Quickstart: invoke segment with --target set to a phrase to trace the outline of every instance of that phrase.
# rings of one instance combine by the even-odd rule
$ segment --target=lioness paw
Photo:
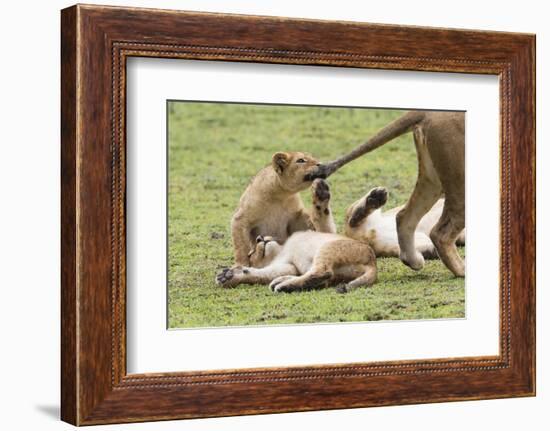
[[[423,255],[417,251],[412,254],[412,256],[402,251],[400,253],[400,258],[402,262],[413,270],[418,271],[423,268],[425,263]]]

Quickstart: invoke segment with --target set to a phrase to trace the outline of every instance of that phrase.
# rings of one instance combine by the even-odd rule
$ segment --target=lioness
[[[330,163],[319,166],[315,173],[309,175],[313,178],[326,178],[344,165],[364,154],[407,132],[412,131],[417,152],[418,164],[418,179],[414,190],[407,203],[396,215],[396,220],[401,260],[413,269],[418,270],[424,266],[424,257],[415,248],[415,230],[422,217],[430,210],[440,197],[445,196],[443,211],[437,223],[430,232],[430,237],[437,250],[439,256],[446,266],[457,276],[463,277],[465,272],[464,262],[457,252],[455,243],[465,226],[465,117],[463,112],[433,112],[411,111],[382,129],[372,138],[346,155]]]
[[[399,206],[383,212],[381,208],[387,202],[388,193],[384,187],[376,187],[349,207],[346,212],[345,235],[349,237],[369,244],[373,249],[377,257],[399,257],[400,252],[396,227],[396,216],[404,207]],[[435,204],[422,218],[418,224],[414,234],[414,242],[416,250],[426,259],[434,259],[438,257],[435,247],[429,236],[431,231],[441,217],[444,206],[444,199],[439,199]],[[457,238],[456,245],[465,245],[465,230]]]
[[[240,199],[239,205],[231,221],[231,229],[234,252],[235,265],[249,265],[248,252],[254,246],[256,237],[270,235],[276,238],[280,243],[284,243],[292,233],[311,229],[322,232],[337,232],[330,207],[330,194],[327,183],[320,179],[314,181],[309,175],[318,169],[320,163],[310,155],[302,152],[278,152],[272,156],[272,163],[258,172],[246,189]],[[309,211],[305,208],[299,192],[305,189],[311,185],[313,208]]]
[[[339,292],[345,292],[358,286],[368,286],[374,283],[377,277],[376,257],[370,246],[359,241],[336,234],[311,231],[293,233],[282,246],[271,236],[258,236],[255,244],[249,254],[251,266],[240,266],[223,269],[216,277],[216,282],[223,287],[233,287],[240,284],[269,284],[272,292],[288,292],[313,289],[336,283],[347,282],[346,286],[339,286]]]

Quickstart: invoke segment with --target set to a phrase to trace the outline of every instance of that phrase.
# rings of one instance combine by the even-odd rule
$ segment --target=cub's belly
[[[263,219],[258,221],[252,231],[252,235],[254,239],[259,235],[266,236],[271,236],[281,244],[287,240],[288,234],[288,226],[294,215],[285,211],[281,211],[281,209],[275,209],[273,210],[267,211],[267,215]]]
[[[312,258],[302,256],[296,259],[295,259],[293,263],[296,268],[301,275],[304,274],[311,269],[312,265]]]

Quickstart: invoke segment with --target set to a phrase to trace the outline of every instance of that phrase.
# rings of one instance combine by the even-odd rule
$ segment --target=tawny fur
[[[337,232],[330,207],[330,195],[327,184],[321,179],[314,180],[308,176],[320,166],[319,162],[310,155],[302,152],[280,152],[273,155],[271,164],[262,169],[252,180],[242,195],[237,209],[231,221],[231,229],[234,253],[234,260],[236,265],[249,265],[248,253],[253,246],[258,235],[271,235],[283,244],[292,233],[312,229],[322,232]],[[312,192],[312,206],[310,210],[306,209],[299,192],[311,186]]]
[[[271,237],[258,237],[255,245],[250,254],[250,260],[254,266],[241,266],[225,269],[216,276],[216,282],[223,287],[233,287],[240,284],[269,284],[273,292],[287,292],[316,289],[339,283],[348,283],[338,288],[342,293],[356,287],[372,285],[377,279],[376,257],[370,246],[361,242],[338,234],[309,231],[295,233],[289,237],[285,244],[281,245]]]
[[[401,260],[412,269],[419,270],[424,266],[424,258],[415,246],[415,232],[418,224],[423,217],[444,194],[445,199],[441,217],[428,234],[444,264],[457,276],[463,277],[465,273],[464,262],[458,253],[455,243],[465,226],[465,117],[463,112],[435,112],[411,111],[382,129],[368,141],[341,158],[319,167],[313,177],[326,178],[345,164],[383,145],[393,139],[408,132],[413,132],[418,161],[418,179],[414,190],[407,203],[396,215],[399,248]]]

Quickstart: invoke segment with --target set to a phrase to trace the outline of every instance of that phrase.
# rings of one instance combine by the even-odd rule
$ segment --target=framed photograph
[[[528,396],[535,395],[535,35],[523,34],[81,5],[62,10],[61,42],[62,56],[62,347],[61,416],[65,422],[82,425]]]

